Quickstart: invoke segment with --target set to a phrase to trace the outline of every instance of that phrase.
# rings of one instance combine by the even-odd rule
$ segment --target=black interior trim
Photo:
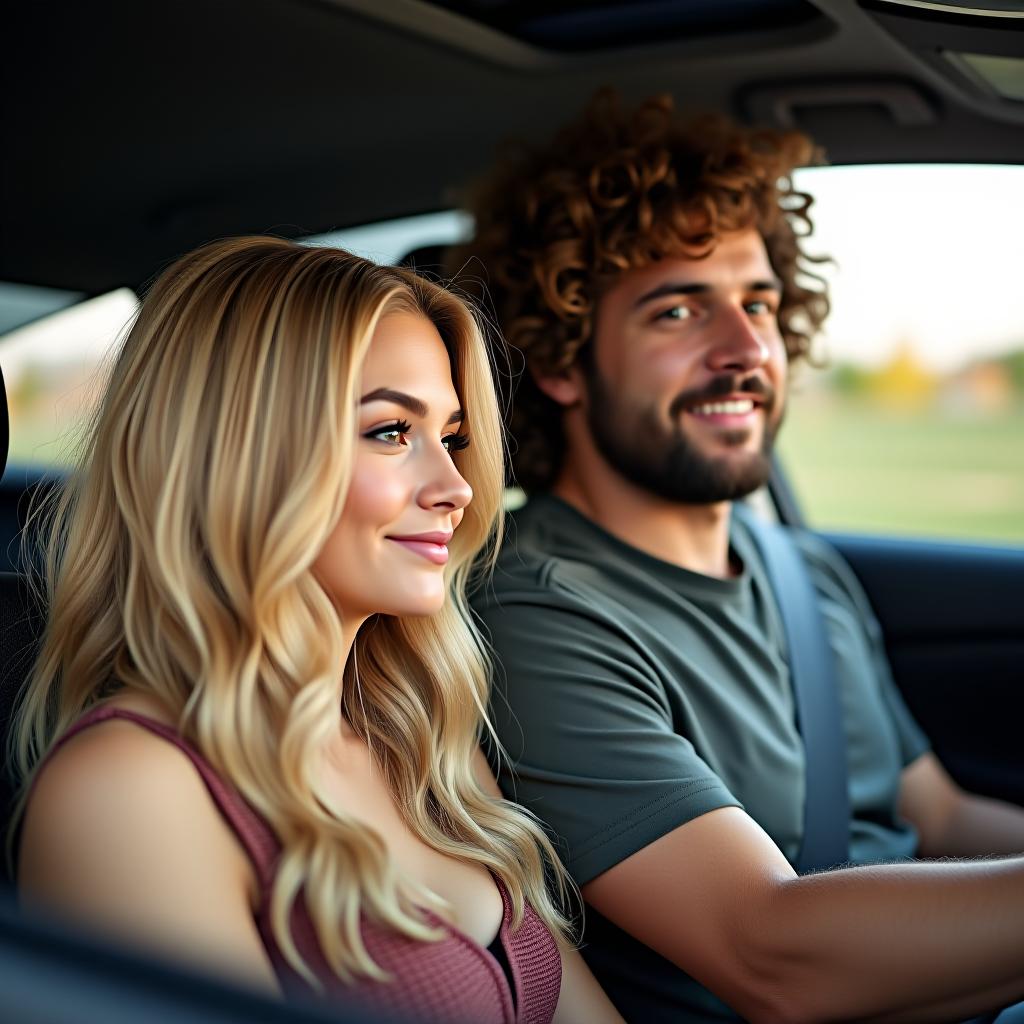
[[[618,86],[628,101],[668,91],[682,108],[753,116],[743,97],[785,86],[820,90],[819,100],[795,105],[797,124],[812,132],[834,163],[939,161],[1014,162],[1024,159],[1024,125],[1012,122],[922,59],[913,41],[894,36],[889,19],[844,0],[807,0],[821,16],[793,27],[743,21],[732,34],[669,32],[652,44],[629,43],[600,53],[550,53],[417,0],[219,0],[140,5],[132,0],[57,1],[14,6],[5,25],[9,45],[1,67],[6,151],[1,198],[0,279],[99,294],[124,285],[138,289],[177,256],[212,238],[257,231],[294,237],[458,206],[462,188],[486,169],[503,139],[544,140],[602,85]],[[868,101],[835,103],[827,98],[854,80],[863,86],[897,82],[935,101],[933,121],[909,128]]]

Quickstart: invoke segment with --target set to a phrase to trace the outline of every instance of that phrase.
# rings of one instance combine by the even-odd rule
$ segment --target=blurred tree
[[[828,377],[828,381],[834,391],[840,394],[850,396],[859,396],[870,390],[872,381],[872,373],[864,368],[851,363],[839,363],[834,365]]]
[[[902,342],[897,346],[890,362],[870,376],[870,391],[872,396],[887,404],[904,409],[919,409],[928,404],[934,396],[938,382],[937,377],[922,365],[908,342]]]
[[[1020,348],[1005,355],[998,360],[1008,371],[1009,379],[1014,391],[1020,394],[1024,394],[1024,348]]]
[[[17,376],[12,380],[7,380],[7,391],[12,413],[24,413],[31,409],[47,389],[47,383],[44,371],[37,365],[32,362],[23,367]]]

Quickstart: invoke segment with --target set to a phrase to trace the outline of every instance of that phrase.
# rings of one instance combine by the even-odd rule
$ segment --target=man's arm
[[[953,781],[934,754],[928,753],[916,759],[902,772],[899,795],[899,813],[916,827],[919,835],[919,850],[922,857],[961,857],[1024,853],[1024,808],[966,792]]]
[[[674,963],[753,1021],[902,1020],[958,1020],[1019,1000],[1024,993],[1024,862],[906,865],[856,869],[798,879],[778,847],[735,802],[685,737],[677,733],[650,663],[627,632],[589,608],[575,612],[557,592],[518,601],[508,595],[489,620],[509,683],[491,704],[496,726],[518,766],[518,783],[508,791],[542,812],[564,844],[570,869],[584,882],[584,895],[599,912]]]
[[[1024,859],[978,862],[860,867],[798,878],[779,850],[755,822],[738,808],[721,808],[682,825],[595,878],[582,889],[585,897],[599,912],[703,983],[751,1021],[823,1022],[831,1020],[928,1021],[965,1018],[1024,998]]]

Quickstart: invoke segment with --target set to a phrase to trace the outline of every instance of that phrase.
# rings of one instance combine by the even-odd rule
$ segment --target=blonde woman
[[[378,266],[343,252],[253,237],[211,244],[180,260],[155,283],[118,357],[82,464],[55,506],[47,566],[49,619],[41,654],[19,709],[13,749],[24,778],[19,883],[22,899],[86,920],[112,934],[276,992],[312,991],[417,1018],[475,1022],[620,1020],[566,939],[566,923],[545,886],[545,873],[562,880],[550,845],[532,818],[501,800],[477,748],[487,695],[487,663],[465,605],[466,577],[477,555],[498,537],[502,483],[501,433],[484,345],[472,316],[458,298],[408,272]]]

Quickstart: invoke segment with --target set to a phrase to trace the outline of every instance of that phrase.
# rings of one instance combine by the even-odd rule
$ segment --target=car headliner
[[[0,279],[98,293],[121,285],[140,286],[172,258],[208,238],[260,231],[294,236],[453,206],[460,186],[486,167],[502,139],[543,139],[599,86],[612,83],[630,100],[668,90],[683,108],[724,110],[748,120],[795,124],[813,133],[833,162],[914,161],[1020,162],[1024,156],[1024,104],[1000,99],[961,75],[939,52],[946,48],[1024,57],[1024,19],[948,14],[893,0],[809,0],[821,15],[796,27],[667,38],[650,45],[567,53],[539,49],[456,14],[416,0],[192,0],[160,4],[123,0],[23,4],[9,17],[3,87],[7,152],[4,169]]]

